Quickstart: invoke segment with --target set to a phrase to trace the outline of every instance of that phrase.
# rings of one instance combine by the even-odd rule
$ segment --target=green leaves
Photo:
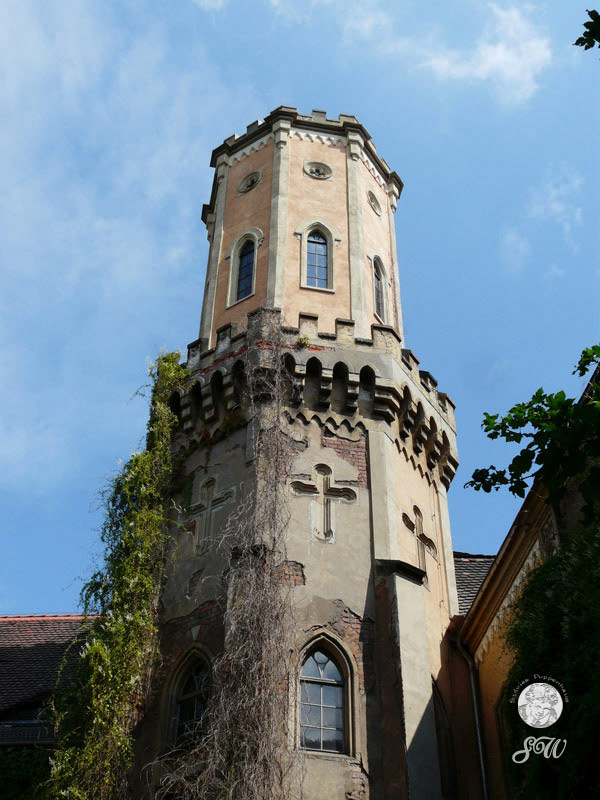
[[[83,587],[81,597],[86,614],[94,611],[101,615],[92,623],[73,684],[54,699],[54,712],[58,738],[58,744],[53,762],[51,782],[57,796],[75,799],[91,797],[112,800],[123,797],[132,756],[132,731],[136,715],[156,662],[159,640],[155,619],[159,593],[164,574],[167,543],[168,501],[173,478],[172,435],[178,420],[169,407],[169,399],[175,387],[184,385],[186,372],[179,364],[180,353],[161,354],[149,370],[152,381],[151,409],[146,450],[132,455],[119,474],[112,479],[102,497],[105,515],[100,537],[105,547],[103,565]]]
[[[563,390],[548,395],[541,387],[534,393],[530,400],[513,406],[506,415],[484,413],[482,427],[488,438],[526,444],[512,460],[506,469],[498,469],[494,466],[476,470],[465,486],[488,492],[506,486],[515,496],[524,497],[530,479],[542,479],[547,489],[550,503],[557,504],[564,496],[568,485],[575,484],[585,502],[584,511],[589,517],[600,502],[600,474],[593,460],[600,458],[600,384],[592,380],[580,401],[567,397]],[[593,367],[600,365],[600,344],[584,349],[573,373],[583,376]]]
[[[582,46],[586,50],[593,48],[596,44],[600,47],[600,16],[596,10],[587,10],[587,13],[591,21],[584,23],[583,26],[586,29],[583,35],[574,42],[574,46]]]

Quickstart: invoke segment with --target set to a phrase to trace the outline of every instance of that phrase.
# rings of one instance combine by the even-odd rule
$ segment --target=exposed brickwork
[[[283,567],[283,582],[288,583],[293,586],[305,585],[306,581],[304,571],[304,567],[301,563],[294,561],[286,561]]]
[[[162,628],[161,645],[161,664],[154,685],[158,690],[162,689],[165,680],[172,667],[193,643],[203,644],[214,653],[220,652],[223,647],[224,630],[223,626],[222,611],[215,602],[207,602],[188,615],[167,622]],[[197,629],[195,639],[192,632]]]
[[[335,436],[325,429],[322,434],[321,439],[322,446],[326,447],[330,447],[342,458],[356,467],[358,471],[358,487],[367,487],[367,465],[366,440],[363,438],[357,441],[352,441]]]
[[[325,627],[330,629],[341,639],[351,652],[357,664],[359,691],[363,693],[371,690],[374,683],[374,656],[373,649],[375,633],[375,625],[373,620],[367,618],[363,619],[353,612],[339,600],[334,602],[336,611],[332,616]]]
[[[351,779],[353,788],[345,793],[346,800],[362,800],[366,797],[366,793],[368,784],[368,777],[364,772],[360,764],[354,763],[350,765]]]

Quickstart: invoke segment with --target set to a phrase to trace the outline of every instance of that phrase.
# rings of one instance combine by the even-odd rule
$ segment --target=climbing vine
[[[50,788],[54,795],[75,800],[120,800],[129,796],[128,773],[132,759],[132,730],[142,714],[158,658],[159,634],[157,619],[158,600],[164,576],[168,540],[169,504],[173,474],[172,437],[178,419],[169,407],[169,399],[174,389],[184,384],[186,371],[179,363],[180,353],[162,354],[150,368],[151,388],[151,410],[148,424],[146,450],[133,454],[123,468],[110,482],[102,497],[105,514],[100,536],[105,548],[103,565],[84,586],[81,597],[86,615],[94,614],[74,679],[66,689],[58,692],[52,704],[58,741],[52,761]]]
[[[302,797],[302,758],[292,747],[289,695],[295,648],[293,607],[289,585],[285,580],[286,553],[285,542],[289,519],[285,488],[292,454],[290,441],[282,431],[283,412],[290,377],[285,367],[281,328],[265,309],[252,317],[246,353],[242,405],[255,459],[254,489],[245,493],[219,533],[218,551],[226,565],[220,602],[226,637],[222,654],[213,661],[212,697],[191,742],[161,759],[163,772],[157,798],[185,800],[289,800]],[[237,427],[243,418],[239,410],[225,425]]]

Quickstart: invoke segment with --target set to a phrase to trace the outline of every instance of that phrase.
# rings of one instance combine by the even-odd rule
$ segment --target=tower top
[[[334,333],[337,318],[353,321],[357,337],[370,337],[372,324],[387,325],[403,337],[393,215],[404,184],[377,151],[370,134],[354,116],[342,114],[331,120],[322,109],[303,116],[295,107],[279,106],[263,120],[252,121],[243,135],[233,134],[212,152],[211,165],[215,170],[210,202],[203,206],[202,218],[207,227],[210,249],[200,331],[203,347],[213,346],[217,330],[224,325],[244,328],[248,312],[260,307],[280,308],[286,325],[297,326],[300,313],[318,314],[320,331]]]

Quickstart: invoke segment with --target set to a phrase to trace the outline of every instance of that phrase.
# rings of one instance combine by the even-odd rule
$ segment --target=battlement
[[[331,420],[335,429],[342,424],[348,429],[388,428],[392,436],[429,470],[439,469],[441,482],[448,487],[458,465],[455,438],[454,404],[448,396],[437,389],[437,382],[429,372],[419,369],[419,361],[410,350],[402,349],[400,337],[394,329],[383,325],[372,325],[372,339],[354,337],[354,323],[349,320],[336,320],[336,334],[318,331],[318,316],[301,313],[298,328],[281,327],[281,342],[288,381],[286,405],[310,418],[318,418],[322,423]],[[231,323],[218,329],[216,347],[202,351],[200,340],[190,344],[187,365],[190,375],[188,392],[180,400],[183,429],[191,431],[200,416],[204,424],[215,425],[221,412],[243,411],[243,375],[248,348],[255,344],[265,369],[269,369],[273,325],[279,325],[282,313],[277,309],[260,309],[248,315],[248,329],[238,332]]]

